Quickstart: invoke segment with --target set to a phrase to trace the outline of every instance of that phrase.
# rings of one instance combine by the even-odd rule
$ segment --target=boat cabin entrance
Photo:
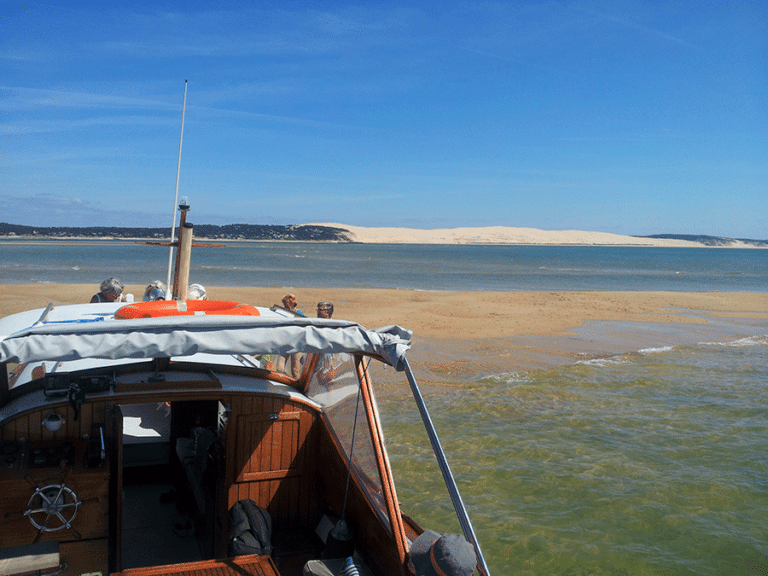
[[[122,463],[114,491],[123,496],[117,511],[120,518],[120,564],[123,569],[195,561],[214,557],[213,528],[215,522],[216,492],[215,484],[221,451],[211,445],[219,440],[218,416],[227,412],[219,400],[191,400],[118,405],[116,412],[117,420],[122,420],[122,448],[116,452]]]

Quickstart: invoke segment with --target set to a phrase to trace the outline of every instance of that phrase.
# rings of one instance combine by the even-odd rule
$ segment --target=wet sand
[[[295,294],[300,308],[309,316],[315,316],[317,301],[328,300],[335,304],[335,317],[356,321],[368,328],[397,324],[414,331],[412,361],[427,367],[437,378],[460,379],[467,374],[491,373],[538,368],[573,362],[580,359],[635,351],[650,347],[699,342],[712,338],[731,340],[750,335],[768,333],[768,293],[678,292],[614,292],[602,291],[549,293],[541,292],[434,292],[388,289],[324,289],[240,287],[206,287],[210,299],[237,301],[265,306],[277,305],[286,292]],[[53,284],[18,285],[0,284],[0,316],[45,306],[87,302],[99,288],[92,285]],[[126,291],[141,300],[144,285],[126,285]]]

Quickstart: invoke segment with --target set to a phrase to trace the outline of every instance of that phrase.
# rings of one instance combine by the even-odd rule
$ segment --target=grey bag
[[[272,553],[271,535],[272,531],[272,521],[270,513],[257,505],[253,500],[240,500],[234,504],[230,514],[230,529],[229,556],[235,556],[253,554],[268,555]]]

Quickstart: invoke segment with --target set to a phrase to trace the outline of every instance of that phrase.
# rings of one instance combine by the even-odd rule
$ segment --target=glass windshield
[[[307,355],[300,353],[286,355],[272,354],[262,354],[254,357],[259,367],[286,375],[295,379],[298,379],[302,373]]]
[[[383,523],[391,530],[389,519],[386,512],[381,480],[373,447],[369,423],[364,405],[355,363],[355,356],[341,352],[340,354],[323,354],[319,356],[307,390],[307,396],[322,406],[339,444],[344,452],[343,456],[348,460],[351,452],[353,472],[360,485],[376,508],[376,512]],[[369,363],[367,357],[364,362]]]

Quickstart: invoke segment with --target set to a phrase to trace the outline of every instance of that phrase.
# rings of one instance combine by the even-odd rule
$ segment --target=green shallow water
[[[756,336],[729,345],[713,344],[664,349],[550,370],[488,377],[459,385],[421,387],[493,575],[767,575],[768,571],[768,338]],[[425,527],[461,532],[418,415],[403,398],[411,391],[393,387],[378,395],[402,506]]]

